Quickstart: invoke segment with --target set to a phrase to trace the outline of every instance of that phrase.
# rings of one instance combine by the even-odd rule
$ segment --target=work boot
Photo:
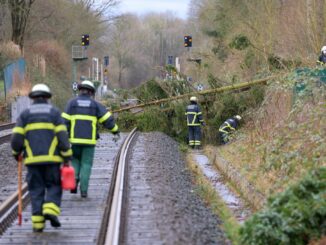
[[[45,220],[50,220],[51,226],[54,227],[60,227],[61,225],[61,224],[57,216],[49,214],[45,214],[44,216]]]
[[[77,194],[78,191],[77,190],[79,181],[80,180],[76,179],[76,187],[74,189],[70,190],[70,193],[75,194]]]
[[[40,229],[37,228],[33,228],[33,232],[36,233],[42,233],[43,232],[43,228],[38,228]]]

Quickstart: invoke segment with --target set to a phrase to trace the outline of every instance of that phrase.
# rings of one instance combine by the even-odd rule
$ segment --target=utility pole
[[[82,60],[88,59],[87,56],[87,48],[83,46],[72,46],[72,84],[71,84],[74,91],[76,92],[78,83],[77,82],[77,65],[79,61],[84,61]]]
[[[92,77],[94,81],[99,81],[99,59],[95,57],[93,57],[92,60]]]
[[[77,45],[73,45],[72,48],[72,88],[75,92],[76,95],[76,93],[78,85],[77,80],[77,64],[80,60],[81,61],[88,59],[87,54],[87,48],[89,45],[89,36],[88,34],[84,34],[81,38],[81,46]]]

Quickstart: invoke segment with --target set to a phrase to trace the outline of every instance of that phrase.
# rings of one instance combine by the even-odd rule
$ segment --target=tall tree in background
[[[101,23],[111,21],[116,18],[112,11],[120,2],[119,0],[104,0],[100,1],[96,0],[73,0],[74,3],[82,5],[82,6],[87,12],[91,12],[98,18]]]
[[[111,51],[117,62],[117,73],[118,71],[117,80],[118,84],[123,85],[123,79],[124,71],[134,63],[131,54],[137,47],[131,43],[135,40],[134,36],[136,33],[132,31],[138,21],[135,16],[129,15],[124,15],[119,17],[121,18],[116,20],[110,31],[110,42],[112,49]]]
[[[142,82],[151,79],[157,75],[161,75],[165,65],[167,65],[167,56],[179,57],[184,50],[183,42],[183,38],[185,26],[185,21],[176,17],[173,13],[168,13],[161,14],[151,13],[140,17],[130,14],[121,16],[114,21],[114,25],[110,25],[110,29],[107,33],[107,51],[111,56],[112,63],[110,65],[110,78],[112,82],[124,87],[134,87],[138,85]]]
[[[20,49],[23,50],[24,42],[24,36],[28,19],[32,4],[36,1],[34,0],[8,0],[8,2],[7,3],[10,11],[12,24],[12,36],[11,40],[15,43],[19,45]]]

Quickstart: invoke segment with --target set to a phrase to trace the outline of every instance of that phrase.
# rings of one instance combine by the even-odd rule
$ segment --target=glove
[[[116,142],[120,139],[120,132],[116,132],[115,134],[114,132],[113,141]]]
[[[66,161],[68,162],[64,162],[63,165],[65,167],[69,167],[71,165],[70,161]]]
[[[206,126],[206,123],[204,122],[201,123],[202,126]]]
[[[19,160],[19,156],[20,156],[18,153],[17,155],[13,155],[13,156],[17,162]]]

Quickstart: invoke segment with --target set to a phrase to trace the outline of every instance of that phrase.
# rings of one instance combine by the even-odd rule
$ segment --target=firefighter
[[[323,46],[321,50],[321,53],[317,61],[317,64],[325,65],[326,63],[326,46]]]
[[[223,144],[225,144],[229,142],[229,135],[235,131],[238,126],[241,119],[242,119],[241,116],[237,115],[231,118],[227,119],[219,128],[219,132],[222,145]]]
[[[72,152],[68,138],[67,130],[59,110],[53,106],[48,101],[52,95],[47,85],[43,84],[37,84],[32,89],[29,95],[33,102],[31,106],[20,114],[17,120],[16,125],[13,129],[13,133],[11,141],[12,153],[16,160],[23,154],[24,163],[27,168],[27,182],[32,208],[32,224],[34,232],[42,232],[45,227],[45,221],[48,219],[53,227],[61,227],[58,217],[60,212],[62,193],[60,173],[60,164],[64,162],[65,165],[69,164]]]
[[[65,120],[69,134],[69,139],[72,145],[73,155],[72,164],[75,170],[76,184],[77,182],[76,189],[71,191],[71,193],[77,193],[78,184],[80,181],[80,192],[82,198],[86,198],[88,193],[89,180],[91,173],[95,148],[98,137],[98,123],[109,129],[115,135],[119,136],[119,131],[112,114],[100,103],[94,100],[93,98],[95,94],[95,88],[93,83],[87,80],[78,85],[79,95],[75,98],[71,99],[68,103],[65,110],[62,114],[62,116]]]
[[[195,149],[199,149],[201,145],[201,125],[205,125],[202,115],[201,109],[197,103],[197,98],[193,95],[190,99],[190,103],[186,108],[186,112],[185,114],[187,119],[188,133],[189,146]]]

